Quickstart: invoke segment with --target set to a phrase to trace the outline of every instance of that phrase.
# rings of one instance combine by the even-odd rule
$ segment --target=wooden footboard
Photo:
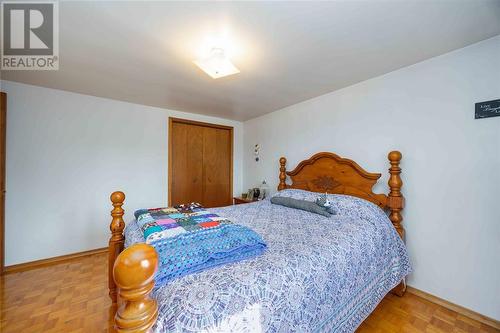
[[[156,252],[154,248],[146,244],[136,244],[126,249],[118,255],[113,270],[114,281],[118,287],[119,304],[114,321],[114,329],[118,332],[132,332],[136,333],[149,332],[158,317],[158,306],[156,300],[151,299],[149,295],[154,286],[154,276],[158,267],[158,260]]]
[[[125,194],[119,190],[111,194],[110,199],[114,208],[111,212],[112,220],[110,224],[111,237],[109,241],[108,254],[108,276],[109,296],[114,304],[117,302],[117,288],[113,276],[113,266],[118,256],[122,252],[124,245],[124,237],[123,232],[125,225],[123,218],[124,212],[122,206],[125,199]]]
[[[110,198],[114,207],[111,212],[112,220],[110,226],[112,235],[109,241],[108,265],[109,273],[108,277],[109,295],[113,303],[112,310],[117,309],[114,314],[114,331],[119,332],[139,333],[148,332],[156,321],[158,314],[158,307],[156,301],[150,298],[150,293],[154,286],[154,276],[158,267],[158,258],[154,248],[146,244],[136,244],[124,250],[124,237],[123,232],[125,225],[123,219],[124,211],[122,207],[125,199],[125,193],[118,191],[111,194]]]

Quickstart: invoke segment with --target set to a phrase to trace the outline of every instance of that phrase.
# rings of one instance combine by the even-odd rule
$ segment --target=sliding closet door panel
[[[174,118],[170,118],[169,147],[169,201],[170,205],[198,202],[207,207],[217,207],[230,205],[232,201],[232,149],[233,132],[231,127],[204,123]]]
[[[216,207],[231,205],[231,152],[232,148],[231,141],[231,130],[206,127],[204,129],[203,154],[203,175],[204,179],[203,196],[203,200],[206,207]]]
[[[171,155],[172,160],[171,181],[171,204],[174,205],[193,202],[203,202],[203,196],[203,127],[174,122],[171,127]]]

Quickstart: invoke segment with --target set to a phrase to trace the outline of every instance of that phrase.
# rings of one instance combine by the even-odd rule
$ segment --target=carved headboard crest
[[[334,188],[341,185],[342,184],[338,181],[334,179],[336,178],[326,175],[321,175],[317,177],[318,178],[312,180],[312,182],[317,188],[322,190],[322,192],[328,192],[333,193]]]
[[[379,173],[370,173],[361,168],[357,163],[349,159],[342,158],[333,153],[326,152],[322,152],[314,155],[310,158],[299,163],[294,170],[285,173],[285,178],[282,183],[280,174],[280,185],[277,189],[292,188],[302,189],[315,192],[325,192],[339,194],[347,194],[363,198],[372,202],[382,207],[386,207],[387,199],[386,195],[373,193],[372,188],[381,176]],[[281,167],[285,170],[286,159],[281,157],[280,161]],[[285,181],[286,175],[290,177],[292,183],[288,186]]]

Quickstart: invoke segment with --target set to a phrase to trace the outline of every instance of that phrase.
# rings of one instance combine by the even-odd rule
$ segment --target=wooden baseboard
[[[13,265],[8,266],[4,267],[3,273],[6,274],[25,271],[28,270],[42,267],[72,260],[91,255],[96,254],[104,253],[108,251],[107,247],[101,248],[65,255],[50,258],[29,262]]]
[[[407,286],[407,292],[420,297],[438,305],[442,306],[448,309],[458,313],[462,315],[497,329],[500,329],[500,321],[494,319],[483,315],[478,313],[474,311],[461,306],[455,304],[443,299],[410,286]]]

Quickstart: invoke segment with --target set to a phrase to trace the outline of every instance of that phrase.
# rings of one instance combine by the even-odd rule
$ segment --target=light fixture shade
[[[200,60],[195,60],[194,63],[199,67],[206,73],[214,79],[231,75],[239,73],[239,69],[234,66],[231,62],[225,55],[223,50],[219,48],[213,48],[210,56],[204,59]]]

